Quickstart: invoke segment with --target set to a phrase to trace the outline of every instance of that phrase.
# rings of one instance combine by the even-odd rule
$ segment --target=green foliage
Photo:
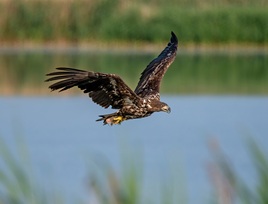
[[[50,203],[59,204],[65,203],[65,202],[61,195],[54,190],[54,193],[48,193],[45,188],[38,183],[36,176],[31,164],[28,149],[25,144],[21,137],[15,137],[13,142],[13,146],[6,143],[0,136],[0,204],[46,204]]]
[[[226,1],[215,2],[210,0],[202,1],[193,0],[189,1],[182,0],[178,1],[171,0],[167,1],[149,0],[145,2],[141,1],[136,2],[115,0],[111,1],[107,0],[93,0],[89,1],[83,0],[62,2],[49,0],[43,1],[39,0],[35,1],[15,0],[0,1],[0,10],[1,14],[0,25],[0,39],[4,41],[18,41],[22,40],[35,41],[55,41],[60,40],[74,42],[82,42],[90,40],[105,41],[145,41],[149,42],[162,41],[166,40],[167,33],[173,30],[178,34],[180,41],[187,43],[250,43],[263,44],[268,42],[268,4],[261,0],[255,1],[248,0]]]
[[[253,141],[251,141],[250,144],[252,155],[253,155],[254,165],[256,168],[258,178],[257,187],[255,191],[253,192],[256,198],[256,202],[253,203],[266,204],[268,204],[268,197],[267,193],[268,185],[268,158],[266,152],[265,152]]]
[[[168,204],[183,203],[187,203],[184,182],[179,174],[181,172],[178,168],[173,173],[170,169],[169,175],[165,175],[163,179],[161,175],[153,185],[151,181],[150,183],[149,189],[154,189],[155,185],[159,184],[159,191],[157,195],[152,193],[152,191],[148,192],[146,189],[145,182],[146,179],[143,175],[144,166],[141,153],[135,145],[135,151],[128,144],[120,154],[121,164],[118,169],[114,169],[105,158],[101,158],[93,159],[90,164],[90,173],[89,180],[91,196],[96,197],[97,203],[106,204],[140,204],[147,203],[145,204],[162,203]]]
[[[103,162],[95,161],[95,169],[91,172],[89,177],[89,181],[91,192],[97,199],[98,203],[107,204],[126,204],[124,203],[132,204],[136,204],[140,203],[141,199],[142,186],[141,181],[141,173],[142,167],[140,163],[138,162],[137,158],[123,158],[121,169],[121,173],[120,175],[111,167],[107,161]],[[92,170],[92,163],[91,168]]]
[[[215,189],[216,193],[216,197],[217,203],[232,204],[237,199],[239,203],[252,204],[258,203],[259,204],[268,204],[268,197],[267,193],[268,185],[268,158],[266,153],[253,140],[249,140],[249,148],[252,158],[252,162],[255,172],[257,176],[256,180],[256,184],[253,186],[249,186],[240,176],[239,172],[236,172],[230,162],[231,160],[218,148],[214,149],[213,153],[215,160],[213,171],[210,171],[214,177],[212,176]]]
[[[37,187],[34,183],[34,179],[35,179],[31,173],[31,170],[26,166],[30,163],[26,160],[27,154],[24,147],[18,146],[19,151],[15,156],[1,138],[0,143],[0,155],[1,155],[0,159],[4,161],[1,163],[0,174],[0,184],[1,188],[0,195],[0,203],[11,204],[33,204],[40,203],[38,204],[46,203],[46,199],[42,195]],[[18,154],[20,156],[17,158]]]
[[[157,203],[156,200],[160,198],[161,203],[169,204],[178,203],[188,203],[177,196],[182,194],[178,192],[178,188],[174,188],[174,182],[181,186],[186,185],[176,179],[180,176],[181,172],[176,170],[174,173],[169,174],[170,178],[165,178],[167,183],[160,179],[160,195],[149,196],[149,200],[144,200],[143,181],[142,171],[144,167],[142,162],[140,152],[131,152],[128,147],[121,155],[122,160],[119,172],[110,165],[108,161],[98,155],[98,159],[90,165],[89,183],[91,195],[94,195],[99,204],[120,204]],[[252,139],[249,143],[249,148],[252,158],[252,164],[255,169],[257,178],[255,186],[248,187],[244,180],[240,177],[239,172],[236,172],[230,162],[230,159],[213,143],[213,150],[212,154],[215,159],[213,164],[209,170],[213,182],[216,195],[214,203],[219,203],[230,204],[235,203],[235,200],[246,204],[268,204],[268,198],[267,192],[268,186],[268,159],[267,155]],[[21,140],[16,141],[15,151],[10,147],[0,138],[0,203],[7,204],[42,204],[53,203],[57,204],[64,203],[62,199],[57,195],[49,195],[45,193],[43,188],[36,182],[36,178],[32,169],[30,169],[29,156],[26,148],[21,144]]]

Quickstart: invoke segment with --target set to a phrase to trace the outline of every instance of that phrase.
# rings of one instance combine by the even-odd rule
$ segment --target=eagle
[[[59,92],[64,91],[73,87],[78,87],[91,98],[93,102],[105,108],[111,107],[113,109],[118,109],[118,111],[110,114],[103,115],[99,115],[100,118],[95,121],[103,121],[104,125],[108,124],[110,125],[119,124],[123,121],[131,119],[143,118],[151,115],[152,113],[161,111],[169,113],[172,111],[166,103],[160,101],[160,93],[159,93],[161,81],[165,73],[174,60],[175,59],[178,45],[178,39],[174,32],[171,32],[171,37],[169,42],[159,56],[152,60],[142,73],[137,86],[134,91],[116,74],[112,74],[89,71],[65,67],[57,67],[57,71],[46,74],[49,78],[45,82],[58,81],[48,87],[52,90],[50,91],[58,90]]]

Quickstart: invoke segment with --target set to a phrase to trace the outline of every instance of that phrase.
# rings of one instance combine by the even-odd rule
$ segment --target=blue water
[[[120,172],[121,158],[130,155],[138,160],[143,164],[144,170],[143,174],[145,194],[154,195],[161,187],[161,180],[173,180],[178,188],[184,189],[182,193],[186,197],[190,204],[199,203],[208,203],[212,191],[208,167],[213,157],[208,144],[212,141],[217,141],[231,161],[234,167],[242,178],[250,185],[254,185],[255,181],[254,172],[246,143],[248,135],[253,138],[264,148],[268,146],[268,97],[258,96],[166,96],[162,98],[172,109],[171,114],[161,113],[156,113],[147,118],[123,122],[121,126],[104,126],[99,122],[95,122],[99,114],[109,113],[113,111],[99,107],[84,96],[68,97],[62,97],[0,97],[0,135],[10,146],[14,145],[14,136],[20,134],[25,140],[31,155],[32,165],[41,184],[44,188],[52,190],[56,189],[69,200],[80,198],[84,200],[90,200],[89,190],[87,186],[88,173],[93,169],[91,160],[108,160],[116,170]],[[173,179],[174,170],[178,172],[179,178]]]

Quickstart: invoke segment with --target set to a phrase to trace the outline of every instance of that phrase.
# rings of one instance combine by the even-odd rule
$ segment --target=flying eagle
[[[160,101],[160,93],[159,95],[160,84],[163,77],[168,68],[175,59],[178,44],[178,40],[175,34],[172,31],[170,41],[163,51],[161,52],[159,56],[152,61],[150,63],[142,73],[138,84],[134,92],[118,75],[90,71],[86,71],[73,68],[61,67],[55,68],[59,70],[46,75],[51,77],[47,79],[46,82],[51,81],[60,80],[48,87],[52,90],[50,91],[58,90],[60,92],[76,86],[89,95],[92,101],[105,108],[111,107],[113,109],[119,109],[117,112],[105,115],[100,115],[96,121],[103,121],[104,125],[109,124],[109,125],[118,124],[125,120],[132,119],[141,118],[149,116],[153,113],[162,111],[170,113],[171,109],[166,103]]]

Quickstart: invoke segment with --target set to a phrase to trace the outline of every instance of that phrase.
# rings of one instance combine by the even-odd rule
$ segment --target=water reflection
[[[73,67],[103,72],[119,74],[132,88],[134,88],[142,71],[147,65],[158,54],[138,53],[128,53],[122,54],[83,52],[58,53],[42,52],[18,52],[14,53],[0,53],[0,93],[6,95],[13,94],[48,94],[47,88],[47,84],[43,83],[45,78],[45,74],[51,71],[56,67],[61,66]],[[164,78],[162,85],[162,92],[170,94],[185,93],[192,94],[199,93],[203,93],[207,94],[211,93],[246,94],[267,94],[268,78],[268,58],[266,54],[239,55],[217,54],[179,54]]]

